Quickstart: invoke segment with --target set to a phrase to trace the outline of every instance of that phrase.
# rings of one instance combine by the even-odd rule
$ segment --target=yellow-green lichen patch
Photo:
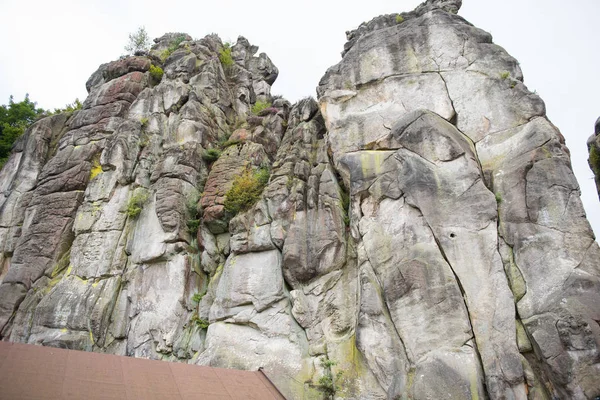
[[[102,167],[100,163],[99,156],[94,158],[92,161],[92,167],[90,171],[90,180],[94,179],[97,176],[103,172]]]
[[[525,280],[520,270],[516,264],[514,260],[514,255],[513,250],[509,247],[509,260],[507,264],[508,265],[504,265],[505,272],[508,278],[509,282],[509,286],[515,298],[516,303],[527,293],[527,288]]]
[[[416,373],[416,369],[413,367],[411,367],[408,372],[407,374],[407,378],[406,383],[405,392],[410,392],[414,384]],[[403,399],[405,398],[404,396]]]
[[[474,400],[479,400],[479,392],[478,375],[474,369],[469,375],[471,399]]]
[[[361,168],[362,176],[358,178],[368,178],[373,177],[379,175],[384,172],[382,166],[385,161],[390,155],[390,151],[360,151],[360,158],[359,160]]]
[[[359,377],[368,374],[368,368],[362,359],[362,355],[356,346],[356,342],[355,335],[351,335],[342,342],[336,343],[334,348],[329,349],[327,352],[331,357],[331,361],[326,361],[330,370],[330,375],[332,387],[335,391],[336,397],[345,398],[350,398],[355,396],[355,394],[360,392],[360,388],[356,386],[360,380]]]
[[[520,353],[524,353],[533,351],[533,348],[528,336],[527,335],[525,328],[520,320],[516,320],[516,331],[517,343]]]
[[[72,264],[71,266],[70,263],[64,274],[57,272],[56,276],[53,276],[44,290],[44,293],[47,294],[65,277],[69,276],[71,272],[72,268]],[[54,270],[53,273],[54,275]]]
[[[55,266],[51,274],[51,278],[54,278],[67,268],[69,266],[70,256],[70,250],[68,250],[68,251],[64,253]]]
[[[102,202],[100,201],[96,201],[92,203],[91,208],[91,215],[94,216],[102,209]]]
[[[410,46],[407,46],[403,49],[405,52],[404,56],[407,61],[408,68],[408,72],[417,74],[421,72],[422,68],[420,64],[419,59],[414,49]],[[419,83],[415,79],[410,79],[408,83],[412,85]]]

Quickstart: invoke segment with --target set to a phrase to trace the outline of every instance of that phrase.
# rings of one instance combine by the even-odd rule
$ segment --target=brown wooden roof
[[[185,399],[220,400],[245,399],[268,400],[286,400],[261,371],[243,371],[143,359],[6,342],[0,342],[0,400],[33,399],[76,399],[93,400],[100,399],[181,400]]]

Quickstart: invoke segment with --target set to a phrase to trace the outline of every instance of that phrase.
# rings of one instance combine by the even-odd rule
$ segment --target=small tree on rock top
[[[128,43],[125,47],[125,49],[128,53],[133,55],[137,52],[142,51],[147,51],[150,45],[150,40],[148,35],[144,27],[139,27],[137,31],[129,34],[129,39]]]

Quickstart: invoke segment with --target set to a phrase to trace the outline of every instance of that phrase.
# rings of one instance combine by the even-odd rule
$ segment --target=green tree
[[[9,99],[9,104],[0,106],[0,167],[4,165],[9,155],[14,142],[23,134],[27,127],[46,112],[41,108],[36,108],[36,103],[31,101],[27,93],[25,98],[22,102],[15,103],[12,94]]]
[[[147,51],[150,45],[150,40],[148,35],[144,27],[139,27],[137,31],[129,34],[129,39],[128,43],[125,47],[125,49],[128,53],[132,55],[139,51]]]
[[[83,106],[81,102],[77,97],[74,102],[66,104],[64,108],[56,108],[55,107],[54,112],[47,112],[47,114],[57,114],[67,112],[73,112],[77,110],[81,110]]]

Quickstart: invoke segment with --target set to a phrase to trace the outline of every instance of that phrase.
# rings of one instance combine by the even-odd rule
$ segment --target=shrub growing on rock
[[[262,111],[267,109],[271,107],[271,103],[270,102],[256,101],[256,103],[252,106],[251,111],[254,115],[257,115],[261,113]]]
[[[214,148],[209,148],[203,152],[202,157],[204,161],[211,163],[215,161],[220,157],[221,153],[222,152],[218,149]]]
[[[199,196],[195,195],[188,198],[186,202],[186,207],[188,211],[189,217],[186,224],[188,231],[192,237],[196,237],[198,232],[201,220],[198,214],[197,206],[199,201]]]
[[[219,59],[224,68],[228,68],[232,66],[234,63],[232,56],[232,51],[231,47],[229,43],[225,43],[223,47],[219,52]]]
[[[162,68],[158,66],[152,65],[151,65],[149,70],[150,74],[151,77],[154,83],[159,83],[162,79],[164,72]]]
[[[187,39],[186,38],[185,36],[180,36],[173,40],[169,43],[169,47],[162,52],[160,56],[161,61],[164,62],[172,53],[178,49],[180,44]]]
[[[129,217],[133,218],[137,218],[141,212],[144,204],[148,198],[148,194],[146,190],[138,187],[128,201],[127,208],[126,212]]]
[[[51,112],[47,111],[46,114],[49,115],[64,113],[69,112],[73,112],[79,110],[81,110],[83,105],[82,105],[81,101],[77,98],[76,98],[73,103],[70,103],[66,104],[64,108],[55,108],[53,112]]]
[[[250,209],[258,200],[264,188],[268,182],[270,174],[268,168],[261,168],[254,172],[247,170],[239,176],[234,179],[232,187],[226,194],[224,205],[226,211],[235,215],[236,214]]]
[[[205,294],[197,292],[193,295],[192,300],[195,303],[200,303]]]
[[[343,373],[342,371],[339,371],[335,380],[330,367],[337,365],[337,363],[327,358],[321,361],[321,365],[323,369],[323,375],[319,378],[317,386],[318,390],[324,393],[326,399],[333,399],[337,390],[339,389],[335,383],[335,381],[340,379]]]
[[[171,54],[172,53],[179,48],[179,45],[186,40],[186,37],[184,36],[179,36],[171,42],[168,48]]]
[[[194,313],[192,316],[190,321],[195,324],[198,328],[203,329],[207,329],[209,325],[209,322],[200,318],[197,313]]]

